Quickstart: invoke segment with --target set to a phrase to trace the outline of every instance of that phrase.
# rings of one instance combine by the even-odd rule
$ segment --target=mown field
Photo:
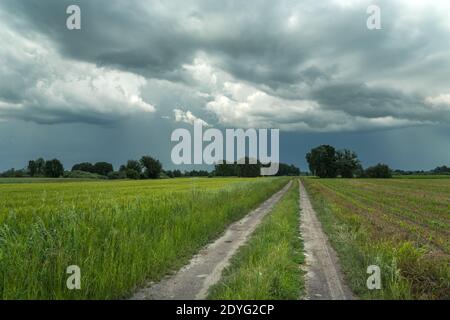
[[[0,299],[105,299],[126,297],[148,280],[158,280],[169,271],[183,265],[201,247],[217,236],[229,223],[242,217],[261,202],[278,190],[288,181],[284,178],[260,178],[256,179],[230,178],[218,179],[199,178],[144,181],[102,181],[76,182],[63,180],[40,181],[32,183],[11,180],[0,182]],[[81,269],[81,290],[68,290],[66,286],[66,268],[70,265],[78,265]]]
[[[231,265],[224,271],[221,281],[210,290],[209,299],[215,299],[266,300],[297,300],[304,292],[304,281],[302,272],[299,267],[303,262],[304,258],[299,231],[299,195],[298,183],[296,180],[289,190],[265,218],[247,243],[243,246],[232,260]]]
[[[362,298],[415,299],[450,299],[450,179],[321,179],[307,178],[303,180],[324,228],[339,256],[348,281],[356,294]],[[369,265],[377,265],[381,268],[382,290],[368,290],[366,286],[366,270]]]

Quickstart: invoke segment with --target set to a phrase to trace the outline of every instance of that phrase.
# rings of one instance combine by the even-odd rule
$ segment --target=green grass
[[[305,185],[324,228],[339,256],[346,278],[356,295],[364,299],[450,299],[450,245],[449,241],[450,219],[450,206],[448,201],[450,192],[450,180],[446,179],[387,179],[304,179]],[[368,290],[366,286],[367,275],[366,270],[369,265],[377,265],[381,268],[382,290]]]
[[[194,178],[147,181],[129,181],[53,182],[0,184],[0,299],[104,299],[126,297],[137,287],[149,280],[160,280],[168,271],[181,267],[201,247],[220,234],[228,224],[240,218],[284,185],[288,179],[279,178],[239,179],[235,178],[211,179]],[[66,267],[74,264],[81,268],[81,290],[67,290],[66,285]]]
[[[299,220],[298,185],[296,181],[287,193],[265,218],[246,245],[242,247],[233,259],[231,264],[224,272],[222,280],[210,290],[209,299],[247,299],[252,300],[273,299],[277,300],[286,299],[294,300],[299,298],[303,291],[304,284],[300,265],[303,261],[302,244],[299,238]]]
[[[439,174],[441,175],[436,174],[430,175],[432,174],[424,174],[422,175],[393,175],[393,178],[398,179],[450,179],[450,174]]]

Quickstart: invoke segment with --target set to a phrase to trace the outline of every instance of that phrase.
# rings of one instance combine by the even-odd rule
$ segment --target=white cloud
[[[155,107],[142,98],[142,88],[147,83],[144,77],[128,72],[99,67],[92,63],[76,61],[63,58],[53,49],[51,44],[44,37],[39,36],[33,41],[10,30],[4,25],[0,23],[0,38],[10,45],[0,47],[0,59],[6,62],[0,67],[3,74],[9,76],[0,80],[0,89],[7,92],[12,81],[21,87],[11,101],[0,101],[0,117],[7,117],[12,116],[38,122],[52,123],[76,121],[80,119],[95,122],[112,120],[122,116],[137,112],[155,112]]]
[[[450,111],[450,94],[442,94],[437,96],[431,97],[427,97],[425,100],[426,103],[430,106],[435,109],[449,109]]]
[[[201,124],[202,123],[203,126],[209,126],[209,124],[205,121],[193,115],[191,111],[185,111],[178,109],[174,109],[175,119],[176,122],[182,122],[193,125],[195,121],[199,120]]]

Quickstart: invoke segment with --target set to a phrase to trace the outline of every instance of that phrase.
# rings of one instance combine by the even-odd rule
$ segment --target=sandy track
[[[354,298],[350,289],[345,285],[336,254],[323,231],[321,224],[317,217],[316,213],[312,207],[309,197],[301,180],[299,184],[301,216],[300,217],[301,221],[300,231],[303,237],[306,260],[306,295],[305,299],[310,300],[349,300]]]
[[[168,276],[158,283],[152,283],[146,288],[140,290],[130,299],[137,300],[142,300],[151,299],[158,300],[205,299],[209,288],[219,281],[223,269],[229,264],[230,258],[234,255],[241,245],[243,245],[259,224],[264,216],[272,210],[273,206],[282,198],[293,182],[289,182],[284,188],[276,193],[254,210],[240,220],[230,225],[226,230],[223,235],[200,251],[197,255],[193,257],[189,263],[172,276]]]

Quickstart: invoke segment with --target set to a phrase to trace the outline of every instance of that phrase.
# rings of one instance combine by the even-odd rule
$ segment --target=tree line
[[[164,170],[160,161],[150,156],[146,155],[137,160],[129,160],[124,164],[120,166],[118,171],[114,171],[113,164],[106,162],[98,162],[94,163],[84,162],[76,164],[69,171],[65,171],[62,162],[57,159],[45,160],[41,158],[29,161],[26,168],[18,170],[10,169],[0,174],[0,177],[43,177],[56,178],[60,177],[73,178],[125,179],[146,179],[192,177],[234,176],[241,177],[259,177],[262,165],[258,160],[256,164],[251,164],[248,158],[244,159],[245,164],[238,164],[237,162],[216,164],[213,171],[201,170],[183,171],[177,170]],[[364,169],[356,153],[349,149],[337,150],[331,145],[320,145],[307,153],[306,158],[311,174],[322,178],[334,178],[338,177],[349,178],[389,178],[394,175],[422,175],[429,174],[450,175],[450,167],[443,165],[429,171],[415,171],[393,170],[387,165],[381,163]],[[279,168],[277,176],[299,176],[301,173],[299,168],[293,165],[279,163]]]
[[[393,173],[391,169],[388,165],[380,163],[374,166],[364,169],[355,152],[347,149],[337,150],[332,146],[328,145],[321,145],[311,150],[306,156],[306,158],[311,174],[323,178],[335,178],[339,176],[343,178],[391,178]]]
[[[150,156],[144,156],[137,160],[129,160],[124,164],[120,166],[118,171],[114,171],[113,164],[106,162],[98,162],[94,163],[86,162],[78,163],[72,166],[71,171],[65,171],[63,165],[60,160],[56,159],[48,160],[41,158],[34,160],[29,160],[27,168],[19,170],[11,169],[0,174],[1,177],[42,177],[57,178],[61,177],[70,178],[86,178],[109,179],[154,179],[163,178],[196,177],[231,176],[244,177],[256,177],[260,175],[261,162],[252,165],[247,157],[244,164],[237,164],[236,162],[231,164],[225,163],[216,165],[213,171],[201,170],[183,171],[177,170],[164,170],[160,161]],[[280,163],[277,176],[286,175],[296,176],[300,175],[300,169],[292,165]]]
[[[250,177],[259,177],[262,165],[258,160],[255,164],[250,163],[248,156],[243,161],[244,163],[237,164],[237,162],[229,163],[225,162],[215,165],[215,168],[213,172],[215,176],[227,176]],[[276,176],[300,176],[300,169],[294,165],[290,165],[282,163],[279,163],[279,168]]]

